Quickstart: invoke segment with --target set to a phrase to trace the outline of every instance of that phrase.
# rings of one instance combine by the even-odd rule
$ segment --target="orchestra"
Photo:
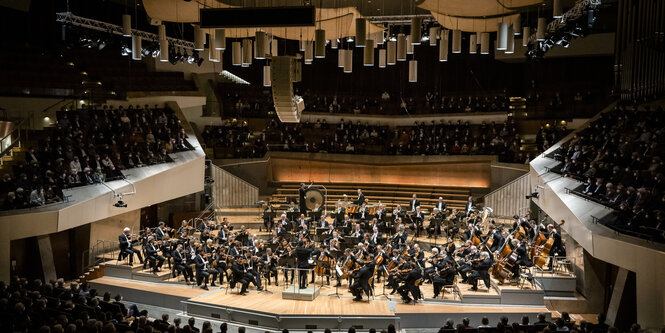
[[[500,224],[475,211],[465,212],[476,208],[469,205],[462,211],[448,207],[440,196],[430,212],[420,206],[420,200],[414,195],[407,213],[398,203],[391,211],[384,204],[370,205],[359,188],[357,205],[342,201],[337,202],[334,211],[325,214],[317,207],[321,215],[318,220],[309,218],[303,213],[292,223],[287,217],[287,213],[301,211],[292,201],[284,213],[264,225],[274,226],[265,240],[242,226],[236,232],[226,219],[218,225],[209,221],[183,221],[177,231],[160,222],[154,229],[147,228],[134,236],[128,227],[118,236],[120,253],[117,261],[128,259],[131,265],[135,253],[145,270],[149,264],[154,275],[158,273],[164,263],[168,264],[171,277],[182,276],[187,284],[194,283],[204,289],[224,284],[225,276],[230,287],[239,286],[239,295],[245,295],[251,286],[262,291],[263,284],[279,286],[282,278],[286,285],[295,283],[295,275],[298,274],[298,288],[303,289],[315,284],[318,276],[321,280],[321,285],[336,281],[334,287],[339,288],[345,280],[355,302],[362,300],[364,295],[372,296],[377,283],[393,290],[390,294],[398,293],[405,303],[416,302],[422,298],[422,284],[432,284],[434,298],[438,297],[444,287],[468,282],[471,291],[490,290],[490,277],[499,283],[519,283],[521,272],[535,266],[542,268],[552,264],[554,256],[565,255],[565,248],[560,235],[553,224],[545,226],[517,215],[512,223]],[[425,229],[428,238],[447,237],[447,241],[440,244],[418,237]],[[277,210],[269,203],[271,212],[276,216]]]

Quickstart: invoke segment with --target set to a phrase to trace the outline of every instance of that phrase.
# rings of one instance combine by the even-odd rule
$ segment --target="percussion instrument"
[[[319,189],[315,188],[310,188],[305,191],[306,203],[305,201],[307,209],[311,210],[314,209],[317,203],[321,206],[324,206],[325,200],[325,196]]]

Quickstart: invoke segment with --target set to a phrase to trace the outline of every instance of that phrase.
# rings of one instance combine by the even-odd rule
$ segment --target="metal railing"
[[[531,259],[536,263],[539,259],[544,260],[545,264],[541,267],[534,264],[534,271],[538,277],[543,277],[546,275],[553,275],[562,276],[575,277],[575,272],[574,268],[577,263],[577,258],[573,257],[561,256],[535,256]]]
[[[104,256],[105,254],[112,253],[111,258],[117,258],[119,253],[119,241],[98,240],[95,244],[82,252],[81,265],[82,271],[84,272],[97,265],[107,260]]]

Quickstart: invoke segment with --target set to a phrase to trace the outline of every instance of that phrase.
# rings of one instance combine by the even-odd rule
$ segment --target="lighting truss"
[[[93,30],[111,33],[113,34],[122,36],[123,34],[121,26],[112,24],[105,22],[78,16],[73,14],[70,12],[61,12],[56,14],[56,21],[61,23]],[[194,49],[194,43],[189,41],[168,37],[167,38],[169,45],[186,49]],[[132,29],[132,34],[140,37],[146,40],[150,40],[157,41],[159,38],[157,34],[152,33],[135,29]]]

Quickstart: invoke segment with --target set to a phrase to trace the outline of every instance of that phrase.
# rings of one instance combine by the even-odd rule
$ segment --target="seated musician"
[[[423,223],[425,215],[421,210],[420,206],[417,206],[411,217],[413,222],[410,226],[410,229],[415,232],[416,237],[420,237],[420,233],[423,229]]]
[[[397,290],[406,304],[417,301],[421,297],[417,283],[422,277],[422,272],[419,266],[415,262],[414,258],[409,258],[409,263],[410,269],[404,278],[403,283]],[[414,298],[409,297],[409,293],[413,297]]]
[[[244,254],[244,258],[246,259],[245,264],[246,276],[249,282],[255,285],[259,291],[262,290],[262,281],[261,276],[258,270],[258,262],[259,258],[253,255],[250,250],[246,250]]]
[[[458,271],[462,279],[462,283],[466,283],[468,278],[467,279],[467,274],[472,271],[473,268],[471,264],[472,261],[479,258],[480,254],[476,247],[476,246],[471,245],[469,248],[468,254],[458,261]]]
[[[188,222],[186,220],[182,220],[181,225],[178,229],[177,232],[179,235],[184,233],[187,234],[189,233],[189,229],[190,229]]]
[[[472,271],[468,278],[468,282],[473,286],[468,290],[474,291],[478,291],[478,280],[482,279],[489,291],[490,285],[490,277],[488,271],[492,266],[493,262],[488,252],[482,251],[480,255],[478,260],[472,262]]]
[[[322,214],[318,221],[316,225],[316,228],[323,228],[328,229],[330,224],[329,223],[326,219]]]
[[[244,296],[246,294],[249,283],[247,276],[246,271],[243,265],[243,258],[238,257],[233,260],[231,268],[232,274],[232,279],[230,282],[230,288],[234,288],[237,283],[241,283],[241,289],[239,294]]]
[[[131,232],[130,228],[123,228],[123,233],[118,237],[119,241],[119,246],[120,252],[118,257],[118,261],[122,260],[124,256],[129,256],[129,266],[133,265],[133,255],[136,254],[140,262],[143,263],[143,259],[140,250],[134,249],[131,239]]]
[[[494,253],[495,252],[501,248],[504,242],[504,238],[500,229],[491,223],[489,227],[488,238],[488,242],[490,238],[493,239],[490,248],[490,252]]]
[[[166,234],[161,242],[160,246],[159,244],[159,249],[164,257],[166,262],[168,263],[169,269],[171,269],[171,261],[172,253],[174,249],[175,243],[170,239],[168,234]]]
[[[303,224],[309,226],[310,222],[310,220],[305,217],[305,214],[300,214],[300,216],[298,220],[297,221],[297,225],[300,226]]]
[[[350,285],[350,290],[354,297],[353,301],[358,301],[362,300],[362,296],[363,292],[370,296],[371,294],[371,288],[369,283],[369,279],[373,276],[375,269],[375,263],[372,256],[366,257],[365,265],[353,274],[354,283]]]
[[[222,285],[224,280],[225,275],[229,280],[228,271],[228,267],[227,263],[228,255],[228,249],[226,250],[220,246],[216,252],[213,252],[213,259],[216,266],[215,268],[218,273],[219,280],[219,284]]]
[[[301,222],[300,227],[299,234],[303,236],[308,238],[310,236],[310,232],[308,226],[309,225],[305,222]]]
[[[342,204],[341,200],[338,200],[337,204],[336,202],[336,207],[333,213],[333,215],[335,226],[337,226],[341,225],[346,216],[346,209]]]
[[[372,233],[370,236],[370,244],[374,247],[376,247],[381,241],[382,234],[379,231],[379,230],[378,226],[374,226],[372,229]]]
[[[386,268],[391,259],[390,254],[385,250],[384,249],[382,245],[376,245],[375,258],[375,259],[377,263],[379,262],[379,258],[382,258],[381,263],[376,265],[379,266],[376,268],[377,276],[377,282],[381,283],[381,277],[384,276],[385,272],[385,268]]]
[[[352,223],[353,223],[350,219],[348,214],[346,214],[345,216],[344,214],[344,219],[340,225],[340,228],[343,234],[346,235],[350,235],[352,230]]]
[[[331,237],[328,239],[326,241],[331,251],[340,251],[340,245],[343,240],[344,239],[339,236],[338,232],[333,229],[332,232]]]
[[[196,272],[196,281],[199,286],[203,283],[203,286],[201,286],[201,289],[208,290],[207,284],[209,280],[209,276],[213,275],[211,286],[216,287],[215,282],[218,271],[210,269],[209,265],[208,260],[204,259],[204,253],[202,249],[198,249],[194,261]]]
[[[216,238],[219,244],[224,245],[225,245],[228,243],[228,239],[229,231],[226,227],[227,226],[222,226],[218,232]]]
[[[405,210],[403,210],[401,204],[397,204],[395,208],[392,213],[392,214],[394,218],[399,217],[404,217],[405,213]]]
[[[481,236],[481,233],[473,224],[469,224],[466,231],[464,231],[464,239],[466,240],[470,240],[472,239],[474,234],[479,240]]]
[[[399,249],[406,245],[406,240],[407,242],[408,236],[406,232],[405,233],[405,228],[403,224],[398,225],[398,232],[394,235],[391,243],[392,243],[393,248]]]
[[[450,215],[446,218],[449,222],[448,223],[445,231],[448,236],[448,237],[453,238],[456,236],[459,231],[458,223],[460,222],[463,217],[463,213],[458,211],[456,208],[453,208]]]
[[[290,228],[290,224],[286,214],[282,214],[281,213],[280,218],[275,224],[275,228],[279,227],[285,229],[285,230],[289,230]]]
[[[450,261],[444,260],[439,260],[442,264],[438,266],[435,274],[432,279],[434,291],[434,298],[437,298],[443,286],[448,286],[454,284],[454,278],[456,273],[453,265]]]
[[[435,207],[438,211],[443,213],[444,212],[447,210],[447,203],[443,201],[443,197],[440,196],[438,199],[437,204],[436,202],[434,209]]]
[[[203,233],[205,229],[209,228],[208,223],[206,223],[210,221],[205,220],[201,220],[201,221],[198,226],[198,228],[197,228],[199,232]]]
[[[411,257],[413,257],[420,266],[423,267],[425,266],[424,259],[424,253],[421,249],[419,243],[414,243],[409,252]]]
[[[165,233],[166,235],[165,228],[165,223],[162,221],[160,221],[158,225],[158,227],[156,227],[154,231],[155,237],[157,240],[161,240],[164,239]]]
[[[229,255],[235,258],[236,257],[240,257],[241,255],[241,244],[239,241],[235,241],[229,251]]]
[[[335,225],[329,224],[326,231],[322,232],[323,235],[328,236],[332,236],[333,232],[337,232],[334,226]]]
[[[264,226],[266,230],[271,231],[273,227],[273,221],[272,221],[274,209],[271,203],[269,202],[267,206],[264,210],[263,214]]]
[[[227,218],[228,217],[224,217],[223,216],[222,221],[220,224],[220,228],[225,226],[228,231],[232,231],[234,228],[230,223]]]
[[[344,267],[344,265],[349,265],[350,267],[354,267],[357,262],[357,259],[350,248],[346,248],[344,251],[344,255],[338,257],[337,260],[339,266]],[[338,273],[336,276],[337,280],[337,284],[336,287],[342,286],[341,285],[341,277]]]
[[[276,252],[280,259],[285,259],[292,258],[294,253],[292,247],[286,239],[282,239],[281,244],[277,247]],[[284,265],[282,265],[284,278],[286,283],[289,284],[288,271],[290,271],[286,268],[292,268],[294,267],[290,260],[286,260]],[[294,270],[290,270],[291,272],[291,282],[293,282],[295,273],[294,274]]]
[[[383,204],[379,202],[378,207],[376,210],[374,215],[375,217],[379,222],[380,223],[384,221],[386,217],[386,213],[387,213]]]
[[[426,268],[423,265],[423,272],[422,272],[425,282],[431,282],[432,276],[436,271],[439,265],[443,264],[443,254],[438,247],[434,247],[431,249],[432,255],[424,261],[431,263],[431,266]]]
[[[172,271],[172,277],[176,277],[176,271],[181,273],[183,276],[186,284],[193,283],[194,282],[192,268],[186,264],[186,259],[183,253],[183,244],[178,244],[175,249],[172,253],[173,262]]]
[[[430,218],[428,227],[426,229],[428,234],[428,238],[432,238],[434,235],[438,235],[437,236],[441,234],[440,224],[442,217],[442,215],[440,211],[435,207]]]
[[[373,230],[374,228],[375,227],[380,228],[381,226],[378,221],[377,218],[374,217],[367,225],[367,230]]]
[[[366,205],[366,202],[363,201],[363,202],[358,209],[358,213],[357,213],[359,217],[359,221],[363,224],[365,224],[368,220],[370,218],[369,209]]]
[[[317,202],[314,207],[311,211],[313,213],[319,213],[321,210],[321,205]]]
[[[519,279],[520,271],[520,267],[531,267],[534,265],[530,258],[529,258],[525,242],[521,242],[516,239],[512,239],[511,243],[513,251],[517,256],[516,263],[513,267],[513,271],[512,271],[514,279]]]
[[[209,228],[206,228],[201,232],[200,237],[200,242],[202,243],[206,243],[207,241],[208,240],[212,238]]]
[[[150,263],[153,269],[153,274],[156,275],[156,273],[161,267],[165,260],[163,256],[159,255],[158,250],[154,243],[154,239],[152,235],[148,237],[148,242],[144,245],[143,249],[145,253],[146,257],[143,267],[143,269],[146,269],[147,264]]]
[[[295,202],[291,201],[290,204],[289,209],[288,207],[287,212],[293,213],[298,212],[299,212],[299,208],[295,205]]]
[[[332,264],[335,260],[334,256],[331,254],[327,247],[322,244],[320,247],[312,252],[312,257],[316,259],[316,265],[319,269],[321,274],[325,275],[327,285],[330,285],[330,279]],[[314,275],[313,275],[311,283],[314,283]]]
[[[364,233],[365,232],[361,229],[361,225],[358,223],[356,223],[353,230],[350,234],[350,236],[361,239],[363,237]]]
[[[278,245],[280,243],[280,239],[278,234],[277,231],[278,230],[273,230],[271,234],[271,238],[269,242],[270,244],[274,244]]]
[[[278,259],[277,255],[273,253],[271,248],[269,246],[266,250],[265,254],[262,255],[261,260],[262,266],[263,264],[264,275],[266,278],[269,286],[271,283],[271,277],[274,276],[275,286],[279,286],[278,281],[278,274],[277,265]]]

